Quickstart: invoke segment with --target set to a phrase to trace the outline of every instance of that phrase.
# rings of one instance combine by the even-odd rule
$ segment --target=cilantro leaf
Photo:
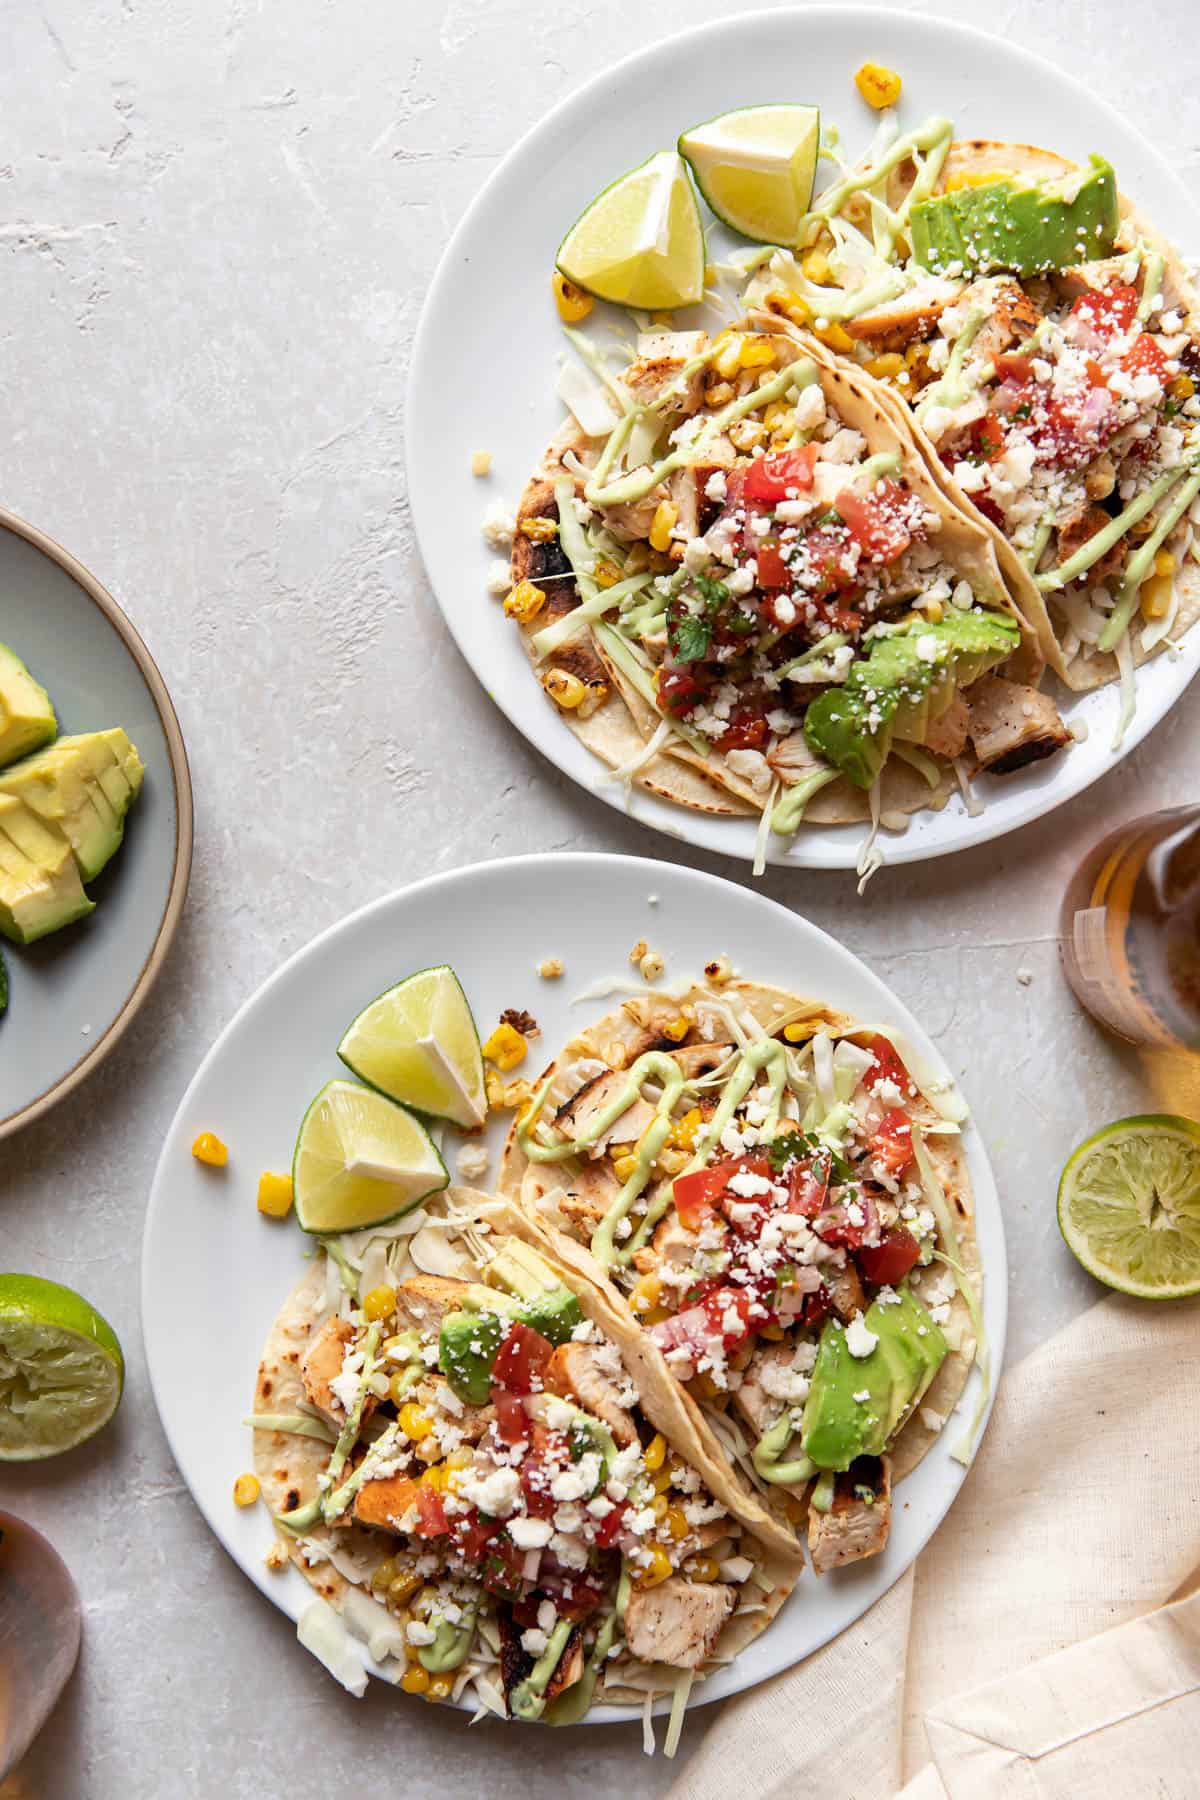
[[[774,1139],[767,1147],[767,1154],[773,1170],[780,1173],[790,1161],[807,1156],[815,1144],[815,1140],[807,1134],[799,1132],[790,1132]]]
[[[727,602],[731,596],[725,583],[701,573],[696,576],[695,585],[708,610],[714,612]]]
[[[700,660],[708,653],[712,639],[712,623],[707,619],[697,617],[689,613],[685,613],[671,623],[669,630],[669,641],[672,658],[678,663]]]

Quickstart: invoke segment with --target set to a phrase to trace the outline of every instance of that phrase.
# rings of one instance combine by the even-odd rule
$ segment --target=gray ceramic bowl
[[[121,725],[136,745],[146,766],[145,786],[129,817],[123,847],[89,890],[98,905],[89,917],[27,948],[2,945],[9,978],[9,1008],[0,1021],[0,1140],[40,1115],[84,1080],[125,1032],[161,969],[181,916],[191,866],[193,811],[187,757],[176,714],[161,676],[137,633],[103,586],[51,538],[0,508],[0,640],[16,651],[51,694],[64,734]]]

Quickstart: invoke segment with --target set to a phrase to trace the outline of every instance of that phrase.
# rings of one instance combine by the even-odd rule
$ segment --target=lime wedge
[[[30,1275],[0,1273],[0,1461],[25,1461],[51,1457],[89,1439],[107,1423],[117,1409],[123,1389],[124,1365],[120,1344],[110,1326],[81,1296],[64,1286]]]
[[[705,246],[699,206],[684,162],[674,151],[663,151],[609,185],[580,217],[560,245],[556,264],[566,279],[602,299],[649,311],[666,310],[699,302],[704,292]]]
[[[382,994],[356,1017],[337,1048],[340,1059],[362,1080],[397,1101],[468,1128],[482,1124],[486,1113],[483,1066],[477,1029],[463,990],[452,970],[446,964],[416,972]]]
[[[819,146],[820,116],[816,106],[781,104],[740,109],[722,115],[681,135],[677,149],[691,166],[702,195],[718,218],[734,231],[756,242],[784,245],[796,244],[802,221],[810,206]]]
[[[1144,1115],[1116,1121],[1087,1139],[1071,1156],[1060,1179],[1057,1214],[1064,1240],[1085,1269],[1106,1285],[1142,1298],[1167,1299],[1200,1293],[1200,1124],[1174,1115]]]
[[[427,1131],[416,1117],[381,1094],[345,1081],[330,1081],[315,1098],[304,1117],[294,1152],[293,1179],[296,1216],[302,1228],[316,1234],[341,1233],[379,1224],[411,1210],[426,1197],[448,1186],[448,1172]]]

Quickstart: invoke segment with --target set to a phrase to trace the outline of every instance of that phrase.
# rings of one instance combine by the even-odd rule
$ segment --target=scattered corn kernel
[[[791,432],[795,423],[795,409],[781,401],[776,401],[767,406],[763,414],[763,422],[769,431],[776,435],[783,435]]]
[[[641,938],[632,948],[629,953],[629,960],[631,964],[637,965],[647,952],[648,946],[645,940]]]
[[[673,1485],[679,1486],[687,1473],[685,1466],[673,1458],[667,1465],[667,1472]]]
[[[503,1097],[504,1085],[495,1071],[490,1069],[485,1071],[485,1096],[490,1107],[500,1107],[503,1103]]]
[[[773,367],[776,361],[776,341],[769,334],[755,334],[745,337],[739,352],[739,368],[744,369]]]
[[[827,256],[822,249],[817,248],[807,251],[801,259],[801,269],[807,279],[818,285],[831,285],[833,278],[833,273]]]
[[[587,699],[588,685],[573,674],[562,669],[554,668],[541,678],[545,690],[556,703],[565,710],[576,710]]]
[[[680,1044],[689,1031],[689,1022],[687,1018],[681,1015],[660,1027],[661,1035],[673,1043]]]
[[[730,428],[728,435],[735,449],[745,454],[751,451],[764,440],[767,434],[766,427],[759,421],[749,418],[738,422]]]
[[[670,1505],[664,1515],[667,1526],[671,1536],[675,1541],[680,1541],[688,1535],[690,1528],[687,1518],[682,1508],[676,1505]]]
[[[471,471],[473,476],[481,478],[490,475],[492,466],[492,453],[487,451],[477,451],[472,455],[471,464]]]
[[[1162,619],[1169,613],[1173,592],[1173,580],[1169,575],[1165,576],[1155,574],[1142,583],[1139,593],[1139,603],[1143,617],[1149,621]]]
[[[607,558],[599,558],[596,563],[593,572],[593,578],[598,586],[604,590],[617,584],[622,578],[620,570],[617,565]]]
[[[503,611],[507,617],[514,618],[521,623],[527,623],[537,616],[545,605],[546,593],[528,580],[523,580],[510,590],[503,603]]]
[[[715,1559],[706,1555],[695,1555],[688,1559],[683,1568],[690,1579],[697,1582],[708,1583],[716,1581],[719,1574],[719,1565]]]
[[[237,1477],[233,1486],[233,1500],[238,1507],[247,1507],[253,1505],[259,1497],[261,1489],[258,1478],[252,1473],[243,1473]]]
[[[431,1676],[426,1693],[426,1699],[430,1701],[441,1702],[450,1698],[453,1690],[454,1680],[453,1676],[446,1674]]]
[[[813,316],[811,309],[799,296],[776,290],[767,297],[766,304],[769,310],[779,313],[801,326],[807,326],[811,324]]]
[[[664,500],[657,505],[653,518],[649,534],[649,543],[654,550],[665,552],[669,548],[672,530],[678,519],[678,509],[672,502]]]
[[[928,600],[925,604],[923,610],[927,619],[933,623],[941,622],[944,616],[944,608],[942,602],[938,600]]]
[[[905,366],[905,359],[900,353],[892,352],[874,356],[865,365],[868,373],[881,379],[894,379]]]
[[[389,1379],[389,1396],[393,1403],[398,1407],[403,1404],[411,1391],[413,1384],[406,1371],[392,1373]]]
[[[418,1458],[428,1464],[438,1464],[441,1454],[441,1447],[437,1438],[432,1433],[419,1441],[415,1447]],[[431,1484],[437,1487],[441,1485],[440,1480]],[[440,1478],[442,1472],[439,1467],[438,1473]]]
[[[816,1032],[819,1020],[797,1020],[784,1027],[783,1034],[784,1040],[790,1044],[796,1044],[808,1041]]]
[[[652,1476],[652,1485],[657,1495],[664,1495],[672,1485],[673,1478],[670,1469],[664,1468]]]
[[[411,1441],[418,1442],[423,1440],[432,1432],[432,1421],[419,1405],[410,1401],[401,1407],[399,1413],[399,1423],[402,1431]]]
[[[228,1161],[228,1146],[213,1133],[205,1131],[196,1136],[191,1147],[191,1153],[194,1159],[206,1165],[214,1167],[225,1167]]]
[[[425,1470],[421,1479],[424,1485],[438,1493],[445,1493],[448,1484],[449,1472],[444,1462],[438,1462]],[[430,1440],[426,1438],[418,1449],[418,1455],[422,1453],[424,1447]]]
[[[656,1160],[657,1166],[664,1175],[672,1177],[681,1174],[686,1167],[690,1157],[686,1151],[668,1146],[664,1146]]]
[[[693,1107],[680,1118],[674,1121],[671,1128],[668,1141],[674,1147],[690,1151],[694,1149],[696,1138],[703,1123],[703,1115],[699,1107]]]
[[[851,354],[855,348],[855,341],[845,329],[835,321],[814,327],[817,337],[828,346],[844,354]]]
[[[640,1279],[632,1290],[631,1305],[635,1312],[643,1313],[656,1307],[661,1297],[662,1287],[661,1278],[654,1274],[648,1274]],[[662,1445],[661,1437],[656,1436],[647,1448],[647,1459],[653,1451],[658,1457],[656,1461],[647,1460],[647,1467],[653,1471],[661,1466],[661,1459],[665,1452],[664,1444],[661,1453],[655,1451],[655,1445]]]
[[[632,1178],[638,1167],[638,1160],[636,1154],[631,1151],[625,1154],[613,1156],[613,1170],[618,1180],[623,1184]]]
[[[278,1572],[287,1567],[290,1560],[288,1554],[286,1546],[281,1540],[277,1539],[271,1545],[265,1554],[264,1561],[266,1567],[273,1572]]]
[[[719,1390],[712,1376],[707,1373],[700,1373],[688,1385],[689,1390],[697,1399],[712,1400],[716,1398]]]
[[[482,1056],[505,1073],[519,1064],[527,1054],[528,1046],[526,1038],[510,1024],[502,1023],[495,1028],[482,1047]]]
[[[612,1070],[617,1071],[623,1070],[628,1064],[628,1050],[625,1044],[619,1040],[611,1040],[603,1052],[604,1059]]]
[[[525,1080],[519,1080],[505,1086],[502,1091],[500,1104],[504,1109],[513,1110],[523,1106],[532,1098],[533,1090],[531,1083]]]
[[[278,1220],[286,1217],[293,1205],[293,1181],[291,1175],[263,1172],[259,1179],[257,1194],[257,1208],[260,1213]]]
[[[384,1591],[397,1579],[401,1569],[394,1558],[387,1557],[377,1565],[370,1578],[370,1586],[379,1591]]]
[[[1195,382],[1191,377],[1185,374],[1181,374],[1172,380],[1168,386],[1167,392],[1173,399],[1184,401],[1193,397],[1196,391]]]
[[[401,1678],[399,1684],[406,1693],[418,1695],[427,1693],[431,1682],[431,1678],[427,1671],[418,1664],[412,1664]]]
[[[865,62],[854,75],[855,84],[861,96],[873,109],[880,110],[893,105],[898,101],[902,88],[901,78],[897,72],[887,67]]]
[[[595,306],[593,297],[564,277],[557,269],[552,276],[552,286],[556,307],[561,318],[568,323],[575,323],[588,316]]]
[[[395,1289],[388,1285],[380,1285],[368,1291],[362,1302],[362,1309],[367,1320],[371,1322],[384,1320],[391,1317],[396,1311],[397,1298]]]
[[[945,191],[950,192],[962,189],[982,187],[1016,179],[1015,172],[996,169],[977,173],[965,172],[953,175],[945,182]]]
[[[720,986],[725,984],[730,980],[733,971],[728,958],[724,956],[719,957],[705,964],[704,972],[707,979],[713,986]]]
[[[666,1459],[667,1447],[664,1437],[657,1433],[646,1446],[643,1452],[643,1461],[647,1470],[653,1474],[661,1470]],[[658,1293],[661,1289],[661,1281],[656,1277],[649,1277],[645,1280],[657,1283],[657,1290],[652,1299],[657,1301]],[[639,1289],[645,1285],[644,1281],[638,1284]]]
[[[652,1509],[656,1522],[662,1522],[666,1518],[670,1505],[665,1492],[656,1492],[652,1505]]]
[[[544,959],[537,967],[537,973],[542,979],[551,980],[561,978],[564,972],[564,965],[561,959],[553,957]]]
[[[422,1584],[422,1577],[414,1568],[396,1575],[386,1588],[387,1598],[390,1604],[397,1607],[403,1606]]]
[[[719,334],[713,346],[712,366],[716,373],[726,380],[731,380],[738,374],[743,343],[743,334],[726,329]]]
[[[709,385],[706,390],[706,399],[713,407],[720,407],[725,405],[734,398],[735,390],[731,382],[720,380],[715,383]]]
[[[652,982],[662,975],[665,966],[663,958],[659,953],[652,951],[647,951],[641,958],[638,965],[642,979],[648,982]]]
[[[1167,576],[1175,573],[1178,565],[1175,556],[1170,552],[1161,548],[1154,557],[1154,574],[1160,576]]]
[[[644,1589],[656,1586],[669,1578],[673,1571],[670,1559],[666,1551],[660,1545],[650,1545],[649,1550],[649,1561],[647,1566],[639,1571],[634,1579],[634,1586]]]
[[[1128,535],[1136,539],[1140,539],[1150,536],[1156,527],[1157,522],[1152,516],[1147,515],[1130,526]]]
[[[518,532],[532,542],[547,542],[557,537],[559,528],[557,520],[536,516],[522,519],[518,524]]]

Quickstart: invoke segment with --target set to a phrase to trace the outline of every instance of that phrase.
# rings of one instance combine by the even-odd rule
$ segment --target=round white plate
[[[322,935],[274,975],[225,1030],[198,1071],[167,1135],[149,1203],[143,1251],[142,1320],[152,1385],[173,1455],[198,1505],[230,1554],[265,1595],[296,1619],[313,1595],[296,1570],[272,1575],[263,1564],[274,1531],[263,1507],[240,1511],[231,1503],[232,1482],[252,1461],[249,1413],[260,1351],[279,1306],[303,1271],[308,1241],[292,1220],[276,1223],[257,1214],[254,1195],[260,1171],[289,1168],[296,1131],[310,1097],[341,1069],[334,1050],[346,1025],[366,1002],[411,970],[448,960],[462,981],[483,1033],[507,1006],[530,1010],[541,1026],[539,1065],[607,1002],[572,1003],[599,982],[630,979],[629,948],[641,937],[665,955],[667,981],[698,975],[705,961],[726,953],[741,972],[814,995],[868,1023],[899,1024],[938,1067],[937,1054],[909,1013],[860,961],[810,923],[755,893],[686,868],[615,856],[558,854],[499,861],[437,877],[371,905]],[[718,1699],[788,1667],[844,1630],[907,1569],[954,1500],[966,1472],[949,1454],[976,1402],[977,1371],[949,1428],[898,1493],[891,1540],[882,1556],[819,1581],[807,1570],[779,1619],[728,1668],[696,1689],[696,1703]],[[997,1371],[1003,1352],[1007,1291],[1004,1231],[994,1183],[979,1134],[968,1126],[965,1138],[976,1198],[987,1330]],[[217,1132],[231,1147],[227,1171],[210,1171],[193,1160],[188,1147],[201,1129]],[[535,964],[553,954],[566,964],[561,981],[540,981]],[[493,1171],[508,1114],[492,1126]]]
[[[565,348],[549,287],[557,246],[572,222],[602,188],[697,122],[734,107],[780,100],[817,102],[852,156],[868,145],[877,118],[857,96],[851,77],[866,55],[903,73],[902,128],[936,112],[952,116],[958,134],[1040,144],[1077,160],[1096,150],[1113,161],[1122,188],[1186,254],[1200,251],[1198,216],[1181,182],[1148,143],[1094,95],[1021,48],[953,23],[867,8],[842,6],[737,16],[654,45],[592,80],[549,113],[503,160],[459,225],[428,294],[414,349],[407,424],[409,492],[421,550],[450,631],[486,690],[529,741],[583,786],[619,808],[623,795],[539,691],[515,629],[485,586],[493,559],[479,529],[485,505],[498,497],[513,506],[565,414],[553,391],[558,357]],[[957,795],[941,813],[918,814],[904,834],[880,836],[888,862],[920,860],[987,841],[1027,823],[1083,790],[1111,768],[1119,695],[1111,688],[1064,703],[1067,720],[1086,722],[1088,738],[1047,764],[975,784],[985,810],[972,820]],[[697,846],[752,859],[756,821],[711,818],[638,792],[632,805],[638,819]],[[1120,752],[1127,755],[1179,697],[1195,670],[1200,632],[1193,632],[1178,662],[1161,657],[1139,674],[1138,710]],[[790,847],[772,837],[770,859],[786,866],[853,868],[860,856],[863,826],[804,828]],[[481,448],[493,453],[492,477],[472,478],[470,456]],[[716,227],[713,243],[736,242]]]

